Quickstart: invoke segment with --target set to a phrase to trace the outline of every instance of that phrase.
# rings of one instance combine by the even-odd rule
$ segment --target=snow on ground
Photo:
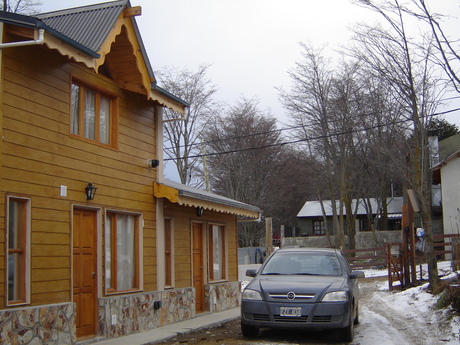
[[[385,278],[388,272],[384,270],[365,269],[366,278],[376,278],[360,280],[361,295],[360,300],[360,323],[355,329],[355,339],[352,345],[406,345],[415,345],[460,344],[460,316],[456,315],[451,308],[439,310],[435,308],[439,296],[434,295],[427,292],[428,284],[423,285],[401,291],[389,291],[388,282]],[[458,273],[452,272],[450,262],[438,262],[438,273],[444,279],[452,278]],[[239,265],[239,277],[243,288],[251,278],[245,276],[246,269],[252,268],[259,269],[260,265]],[[417,277],[427,279],[427,265],[417,266]]]

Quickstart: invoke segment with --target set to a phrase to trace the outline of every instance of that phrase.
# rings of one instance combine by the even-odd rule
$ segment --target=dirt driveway
[[[351,344],[374,344],[369,341],[369,334],[375,327],[381,329],[376,334],[381,334],[381,330],[383,324],[388,330],[390,339],[394,339],[394,344],[424,344],[420,342],[411,342],[416,337],[420,341],[420,329],[414,329],[408,326],[408,320],[401,316],[395,315],[393,311],[387,309],[380,303],[375,303],[379,301],[378,295],[382,293],[389,295],[388,291],[382,291],[382,286],[385,286],[386,281],[386,277],[381,277],[377,278],[368,278],[360,281],[360,303],[361,309],[360,314],[361,324],[355,328],[355,340]],[[336,341],[334,333],[330,331],[308,332],[285,331],[269,330],[262,330],[258,338],[252,339],[243,337],[240,330],[240,320],[235,320],[223,324],[214,328],[176,336],[170,340],[159,343],[168,345],[187,344],[240,344],[238,345],[251,344],[344,344]],[[375,344],[383,344],[382,339],[376,339]]]

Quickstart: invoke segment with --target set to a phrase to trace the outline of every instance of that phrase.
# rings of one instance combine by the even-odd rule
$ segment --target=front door
[[[203,247],[203,225],[200,223],[192,223],[192,251],[193,273],[193,285],[195,289],[196,313],[200,313],[204,311],[204,270]]]
[[[86,338],[95,336],[96,332],[96,312],[97,290],[96,235],[97,214],[95,211],[80,209],[74,209],[73,216],[73,300],[76,304],[76,324],[77,338]]]

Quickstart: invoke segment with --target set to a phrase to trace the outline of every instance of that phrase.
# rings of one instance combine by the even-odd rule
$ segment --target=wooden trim
[[[100,146],[117,150],[119,145],[118,140],[118,129],[119,117],[118,119],[119,96],[116,94],[91,83],[83,81],[78,78],[72,77],[71,81],[71,85],[75,85],[79,86],[79,134],[72,133],[71,127],[69,130],[70,137],[95,144]],[[85,89],[95,93],[95,114],[94,133],[95,139],[87,138],[84,136],[85,120],[84,115],[85,109]],[[110,101],[110,120],[109,139],[110,143],[108,144],[101,142],[100,133],[100,100],[101,96],[107,97]],[[72,109],[70,109],[70,125],[72,125]],[[70,105],[72,108],[72,92],[70,92]]]
[[[143,282],[141,275],[143,274],[142,245],[140,240],[143,236],[142,225],[142,213],[116,210],[106,208],[104,218],[104,243],[106,242],[105,236],[107,236],[106,229],[106,220],[109,215],[114,215],[110,229],[111,237],[111,271],[112,287],[107,287],[106,275],[104,271],[104,278],[105,294],[109,295],[138,292],[143,290],[142,286]],[[117,267],[117,219],[118,215],[125,215],[135,217],[134,222],[134,255],[133,253],[134,267],[133,288],[125,290],[118,290],[117,285],[117,276],[118,272]],[[104,258],[104,263],[106,264],[106,260]],[[104,257],[106,253],[104,251]]]
[[[227,259],[228,247],[228,241],[226,227],[224,224],[214,223],[209,222],[207,227],[208,229],[207,233],[208,237],[208,246],[209,266],[209,282],[226,281],[228,278],[228,273],[227,269],[228,263]],[[213,263],[214,265],[214,249],[213,238],[212,234],[214,225],[216,226],[220,237],[222,241],[222,246],[220,254],[221,262],[221,266],[220,268],[221,272],[221,276],[218,280],[214,276]]]
[[[123,12],[123,16],[126,18],[134,17],[135,16],[139,16],[142,14],[142,10],[141,6],[134,6],[136,7],[125,8]]]
[[[14,306],[30,304],[30,268],[31,252],[30,241],[31,231],[30,227],[31,207],[31,198],[20,197],[15,195],[6,195],[5,214],[5,221],[7,226],[5,228],[5,302],[6,306]],[[9,230],[8,226],[9,222],[9,217],[10,201],[17,201],[24,209],[20,215],[22,218],[23,227],[20,242],[20,248],[9,249]],[[21,299],[10,301],[8,300],[9,286],[8,288],[9,278],[9,254],[20,254],[23,253],[21,260],[22,271],[19,279]]]
[[[76,62],[83,63],[87,67],[96,71],[96,60],[92,57],[91,57],[77,49],[70,46],[64,43],[60,40],[56,38],[51,35],[45,35],[44,41],[44,45],[46,45],[49,49],[53,49],[57,50],[60,54],[69,58],[73,58]]]
[[[164,228],[164,239],[165,245],[164,251],[165,259],[164,257],[165,284],[165,288],[174,288],[174,256],[175,252],[174,247],[174,223],[173,218],[164,218],[165,225]]]

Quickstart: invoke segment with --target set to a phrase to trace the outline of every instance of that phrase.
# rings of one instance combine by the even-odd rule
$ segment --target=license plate
[[[301,317],[301,307],[280,307],[280,316],[287,317]]]

